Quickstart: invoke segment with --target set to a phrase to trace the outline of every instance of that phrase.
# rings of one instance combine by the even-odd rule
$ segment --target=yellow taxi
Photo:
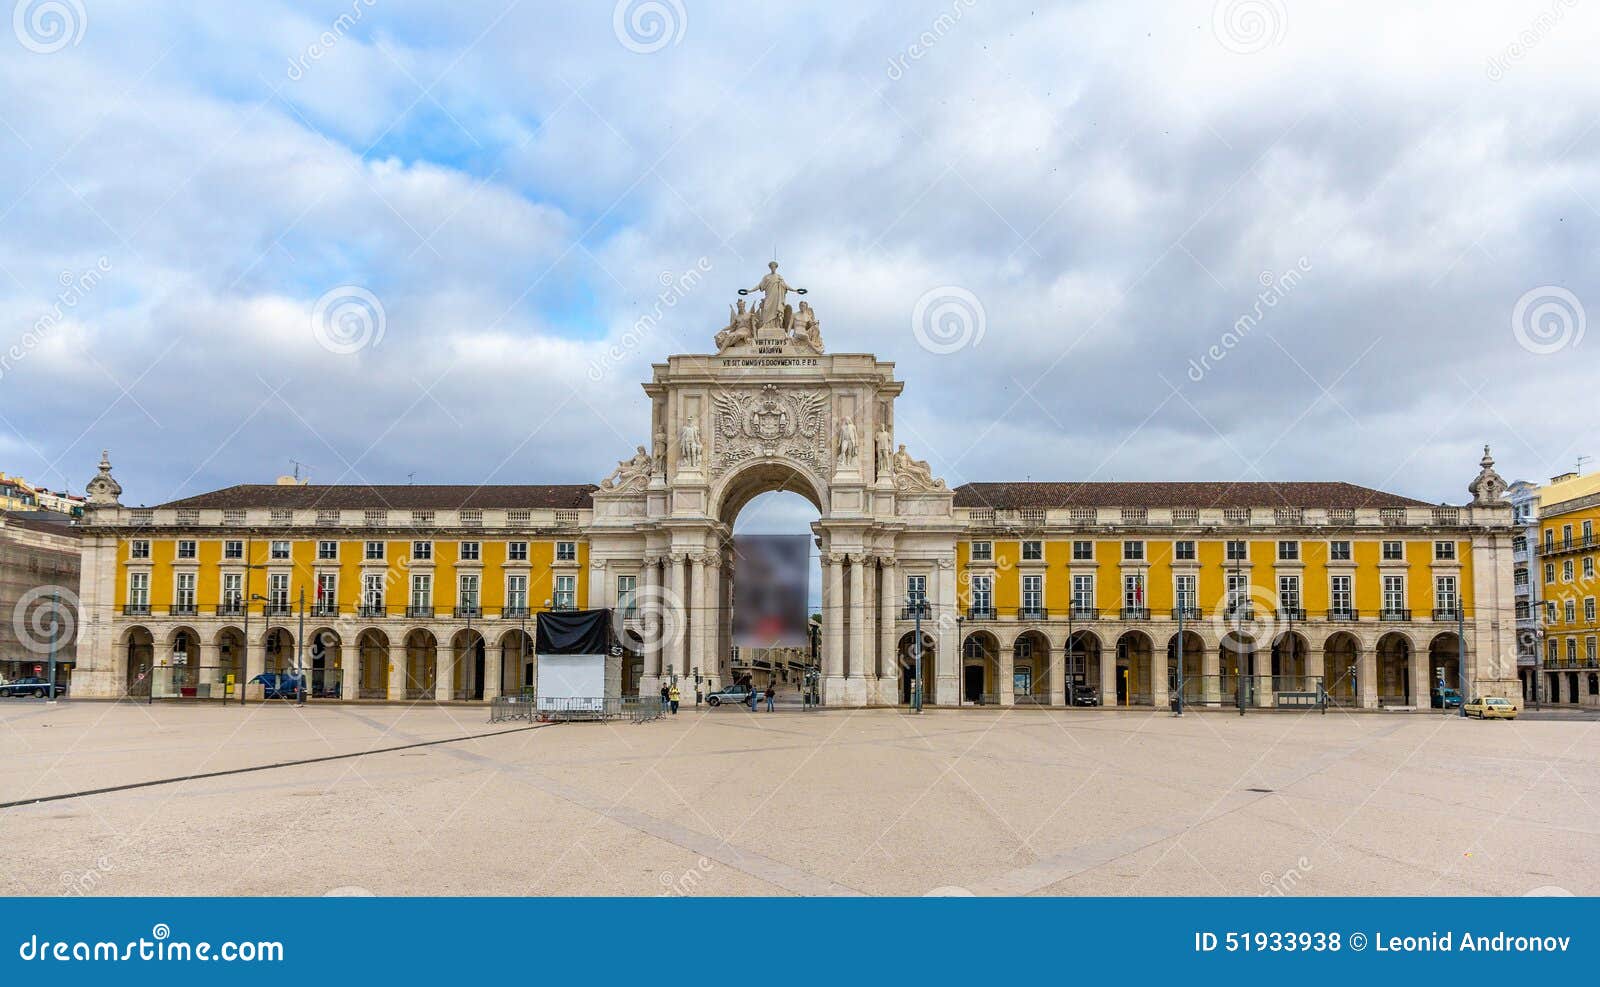
[[[1515,719],[1518,712],[1516,705],[1506,698],[1493,696],[1475,698],[1464,706],[1464,713],[1469,717],[1475,716],[1481,719]]]

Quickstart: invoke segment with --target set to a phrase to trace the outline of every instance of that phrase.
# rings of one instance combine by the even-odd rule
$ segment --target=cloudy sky
[[[876,352],[906,380],[897,436],[948,479],[1346,479],[1437,501],[1462,500],[1486,441],[1508,479],[1549,477],[1600,451],[1594,407],[1596,352],[1582,305],[1600,306],[1600,94],[1591,65],[1600,16],[1571,2],[1308,3],[1299,0],[1035,5],[959,0],[790,6],[681,0],[611,3],[409,3],[390,0],[210,5],[22,0],[0,42],[0,469],[80,491],[106,446],[130,504],[153,503],[235,482],[267,481],[303,461],[315,482],[575,482],[598,479],[647,437],[648,407],[637,385],[668,352],[706,350],[738,288],[756,283],[775,251],[790,282],[808,288],[830,350]]]

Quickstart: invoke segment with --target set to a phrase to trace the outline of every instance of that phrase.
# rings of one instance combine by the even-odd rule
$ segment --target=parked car
[[[741,704],[748,704],[751,691],[748,687],[741,685],[734,685],[724,687],[711,693],[705,698],[708,706],[715,707],[724,703]]]
[[[31,696],[37,698],[42,698],[48,696],[50,690],[49,679],[37,676],[25,676],[4,684],[0,684],[0,695],[13,696]],[[58,685],[56,691],[56,696],[64,696],[66,691],[64,686]]]
[[[1072,687],[1071,702],[1072,706],[1093,707],[1101,705],[1096,687],[1089,685],[1079,685]]]
[[[1432,691],[1431,700],[1431,707],[1437,709],[1447,709],[1460,707],[1462,701],[1461,693],[1455,688],[1446,687],[1441,690],[1437,687]]]
[[[267,699],[296,699],[303,686],[303,678],[292,674],[267,672],[260,674],[249,681],[253,684],[263,684],[263,696]]]
[[[1464,709],[1466,716],[1475,716],[1481,719],[1515,719],[1518,712],[1516,705],[1504,697],[1489,696],[1476,698],[1465,705]]]

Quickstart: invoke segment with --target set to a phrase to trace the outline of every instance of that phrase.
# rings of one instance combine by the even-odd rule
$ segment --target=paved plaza
[[[272,704],[237,706],[0,702],[0,802],[457,738],[396,751],[48,801],[0,810],[0,890],[9,895],[97,894],[748,895],[802,894],[1517,895],[1556,888],[1587,896],[1600,893],[1600,723],[1573,718],[1484,723],[1431,714],[1190,714],[1096,710],[748,712],[742,708],[689,712],[651,724],[489,725],[484,708]]]

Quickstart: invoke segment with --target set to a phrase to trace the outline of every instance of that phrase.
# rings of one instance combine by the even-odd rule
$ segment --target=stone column
[[[436,633],[438,644],[436,655],[436,681],[434,695],[435,702],[447,702],[452,700],[453,696],[456,656],[454,638],[446,629],[443,635]]]
[[[393,702],[406,700],[407,656],[403,637],[396,652],[394,639],[390,639],[385,649],[384,658],[387,663],[387,700]]]
[[[1254,685],[1256,692],[1256,706],[1266,708],[1275,704],[1272,676],[1272,646],[1270,642],[1257,642],[1252,657],[1252,671],[1255,678]]]
[[[935,628],[931,633],[935,636],[937,673],[934,682],[933,700],[942,705],[957,706],[960,702],[961,646],[960,629],[956,621],[957,597],[953,558],[940,558],[932,574],[933,585],[930,589],[931,611]],[[925,661],[924,680],[929,681]]]
[[[681,675],[689,642],[690,626],[684,580],[684,555],[673,554],[666,559],[667,591],[665,603],[676,610],[674,617],[678,630],[664,656],[662,674],[669,679],[675,674]]]
[[[1169,652],[1169,645],[1154,643],[1156,635],[1152,634],[1152,651],[1149,665],[1151,678],[1151,689],[1152,705],[1157,708],[1168,706],[1170,698],[1170,670],[1172,666],[1172,658]],[[1181,641],[1174,646],[1181,649]],[[1181,653],[1178,659],[1181,668]]]
[[[662,661],[662,647],[661,632],[666,626],[662,612],[662,603],[660,561],[656,556],[645,556],[640,574],[639,607],[639,623],[644,632],[643,672],[640,687],[640,695],[653,696],[659,692]],[[657,629],[655,634],[650,633],[652,628]]]
[[[879,623],[878,702],[884,705],[897,705],[899,701],[900,672],[897,651],[896,623],[898,588],[895,582],[895,559],[891,556],[881,556],[880,563],[881,584],[878,591]]]
[[[708,607],[707,576],[704,555],[697,553],[690,557],[688,608],[690,633],[688,656],[679,674],[687,681],[679,686],[692,702],[693,683],[691,669],[708,667],[709,638],[707,630],[711,617]]]
[[[1066,703],[1066,684],[1069,673],[1067,646],[1052,648],[1050,661],[1048,666],[1049,688],[1049,701],[1053,707],[1063,707]]]
[[[1426,647],[1418,647],[1413,644],[1411,658],[1411,704],[1418,709],[1430,709],[1432,688],[1435,677],[1429,662],[1429,655]]]
[[[847,676],[855,681],[851,686],[852,694],[859,688],[865,688],[871,665],[866,661],[867,641],[867,617],[865,587],[865,555],[853,553],[848,556],[849,568],[849,639]],[[859,698],[864,703],[865,695]]]
[[[1202,690],[1202,702],[1207,705],[1220,705],[1220,644],[1216,647],[1209,647],[1202,644],[1202,657],[1201,664],[1203,681]]]
[[[708,552],[698,562],[700,574],[695,603],[695,613],[701,629],[699,654],[694,663],[700,670],[703,680],[708,682],[718,676],[722,655],[722,559],[718,552]],[[692,676],[688,692],[693,692]]]
[[[219,647],[214,643],[201,640],[197,644],[198,652],[194,660],[198,662],[196,669],[196,679],[197,685],[210,686],[220,691],[220,686],[215,685],[222,679],[219,673]]]
[[[1304,681],[1299,685],[1300,691],[1311,691],[1317,679],[1322,679],[1321,684],[1325,693],[1331,693],[1331,686],[1336,677],[1330,678],[1325,675],[1325,653],[1321,647],[1308,647],[1303,658],[1302,672]]]
[[[1100,652],[1100,698],[1103,707],[1116,706],[1117,692],[1117,668],[1116,645],[1114,641],[1108,646],[1102,646]]]
[[[829,704],[840,705],[845,670],[844,657],[844,638],[842,622],[844,615],[844,589],[843,582],[845,557],[839,553],[829,553],[824,560],[823,664]]]
[[[1378,661],[1375,647],[1364,647],[1358,644],[1359,650],[1356,657],[1358,702],[1361,708],[1376,709],[1379,703]]]
[[[491,645],[485,636],[484,644],[485,652],[484,674],[485,678],[482,692],[485,702],[501,695],[503,676],[503,660],[504,654],[503,641],[498,645]]]
[[[999,645],[999,653],[996,657],[996,672],[997,676],[996,689],[1000,706],[1009,707],[1015,705],[1014,681],[1015,659],[1015,641],[1005,644]]]

